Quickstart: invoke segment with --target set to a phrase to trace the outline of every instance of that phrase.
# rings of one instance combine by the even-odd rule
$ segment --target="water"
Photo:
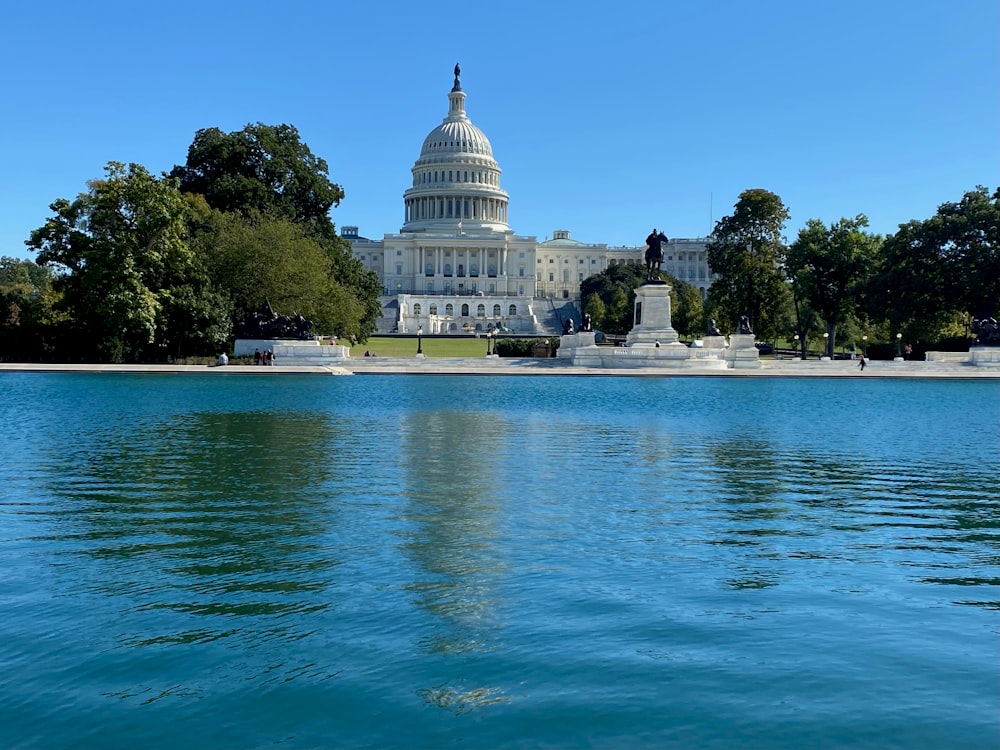
[[[905,748],[995,748],[1000,746],[1000,489],[1000,382],[691,378],[194,376],[6,374],[0,381],[0,748]]]

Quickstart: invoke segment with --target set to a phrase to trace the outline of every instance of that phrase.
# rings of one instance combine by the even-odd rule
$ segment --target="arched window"
[[[413,306],[413,315],[418,317],[421,313],[421,304],[416,302]]]
[[[500,316],[501,314],[501,307],[498,303],[493,306],[493,310],[492,315],[496,317]]]
[[[485,317],[485,305],[480,303],[477,307],[477,316],[480,317]]]
[[[488,266],[488,277],[496,277],[497,273],[496,267],[495,263],[490,263]]]
[[[469,316],[469,305],[467,304],[462,304],[461,309],[461,314],[464,318],[465,317]]]
[[[516,306],[515,304],[511,304],[509,307],[508,311],[508,315],[513,316],[517,315],[517,311]]]
[[[454,308],[452,304],[448,303],[445,308],[445,312],[446,316],[453,316],[454,312]]]
[[[433,262],[429,261],[425,264],[425,276],[434,276],[434,266]]]
[[[457,276],[460,277],[464,277],[465,275],[464,268],[464,264],[458,264],[457,269]]]
[[[429,307],[429,315],[436,316],[438,313],[438,308],[436,304],[430,304]]]
[[[444,275],[450,277],[452,274],[452,267],[450,263],[445,263],[444,266]]]
[[[474,263],[470,263],[469,272],[470,277],[478,277],[478,264]]]

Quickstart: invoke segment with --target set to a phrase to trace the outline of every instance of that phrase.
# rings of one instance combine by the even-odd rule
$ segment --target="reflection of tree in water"
[[[494,588],[502,563],[495,541],[500,512],[491,489],[503,479],[493,460],[497,445],[506,441],[502,422],[493,418],[486,424],[482,415],[458,412],[437,412],[409,414],[402,423],[400,442],[407,454],[408,484],[404,491],[408,501],[404,516],[408,524],[402,549],[425,575],[408,586],[417,604],[440,619],[442,627],[423,643],[429,651],[450,653],[491,648],[491,633],[498,627]]]
[[[183,420],[142,425],[121,425],[76,450],[73,475],[52,490],[68,500],[59,512],[59,524],[72,524],[88,556],[104,562],[104,571],[87,582],[98,593],[111,597],[128,597],[136,606],[196,615],[264,617],[325,606],[312,593],[325,586],[314,574],[337,564],[323,556],[317,535],[325,525],[316,519],[326,508],[316,489],[314,467],[324,461],[335,434],[327,419],[310,415],[236,412],[185,415]],[[234,623],[219,620],[217,633],[208,622],[190,631],[161,636],[170,640],[203,639],[233,629]]]
[[[787,533],[788,502],[782,496],[783,487],[781,480],[786,470],[768,442],[739,436],[708,445],[707,449],[717,470],[713,494],[727,522],[719,531],[719,536],[713,543],[734,546],[734,576],[725,582],[732,588],[749,589],[767,588],[779,584],[781,568],[766,561],[782,557],[774,548],[774,541]]]

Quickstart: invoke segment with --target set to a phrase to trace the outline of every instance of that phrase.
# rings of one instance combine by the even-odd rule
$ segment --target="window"
[[[451,263],[445,263],[444,266],[444,275],[449,277],[452,276],[452,270]]]
[[[438,308],[436,304],[430,304],[429,307],[429,314],[435,317],[438,313]]]
[[[492,313],[494,317],[499,317],[501,314],[501,307],[498,303],[493,306],[493,311]]]
[[[396,275],[401,276],[403,273],[403,267],[401,264],[397,264],[396,267]]]
[[[485,317],[485,305],[480,303],[477,307],[477,316],[480,317]]]
[[[425,265],[425,276],[434,276],[434,267],[433,262],[427,262]]]
[[[511,304],[508,310],[508,314],[509,316],[513,316],[517,315],[517,311],[516,306],[515,304]],[[523,290],[521,293],[523,294]]]
[[[550,272],[548,275],[548,280],[549,282],[553,282],[554,280],[554,273]]]
[[[525,269],[522,265],[522,267],[519,267],[519,277],[524,277],[525,275]]]
[[[453,304],[449,303],[445,305],[445,315],[451,317],[454,313],[454,309]]]
[[[418,317],[421,313],[421,304],[416,302],[413,306],[413,314]]]
[[[458,264],[457,269],[457,276],[462,277],[466,276],[465,275],[464,268],[464,264]]]
[[[469,316],[469,305],[467,304],[462,304],[461,309],[461,314],[464,318],[465,317]]]
[[[401,250],[397,250],[396,253],[397,257],[403,256],[402,255],[402,251]]]

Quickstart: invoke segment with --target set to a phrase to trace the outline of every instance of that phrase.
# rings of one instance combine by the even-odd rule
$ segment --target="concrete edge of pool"
[[[61,364],[19,363],[0,363],[0,372],[79,372],[102,373],[173,374],[253,375],[266,376],[298,374],[345,375],[507,375],[540,376],[666,377],[844,377],[861,379],[882,378],[981,379],[1000,379],[1000,368],[945,363],[873,361],[861,372],[856,361],[844,360],[820,361],[765,360],[756,369],[715,369],[692,367],[593,368],[574,366],[560,359],[482,358],[449,359],[445,358],[376,357],[363,359],[353,359],[329,366],[280,365],[272,367],[237,365],[218,366],[210,365]]]

